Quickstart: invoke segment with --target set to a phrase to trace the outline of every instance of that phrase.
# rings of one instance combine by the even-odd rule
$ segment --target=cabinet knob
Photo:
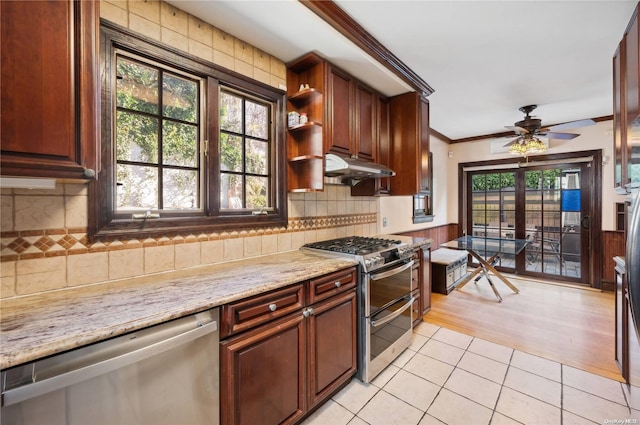
[[[313,314],[313,308],[310,307],[302,311],[304,318],[308,317]]]
[[[336,288],[340,288],[342,284],[341,283],[340,281],[336,281],[334,284]]]
[[[87,168],[83,170],[83,172],[84,176],[88,178],[93,178],[97,175],[96,174],[95,170],[88,168]]]
[[[274,303],[273,303],[268,306],[269,310],[273,312],[276,311],[277,307],[278,306]]]

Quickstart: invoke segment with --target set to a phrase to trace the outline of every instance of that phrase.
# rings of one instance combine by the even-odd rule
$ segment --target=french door
[[[531,166],[513,169],[472,171],[467,173],[467,228],[473,236],[528,239],[529,243],[524,253],[518,256],[504,255],[496,265],[507,272],[578,283],[591,283],[590,266],[592,262],[592,232],[591,219],[593,207],[594,175],[591,161],[549,165]]]

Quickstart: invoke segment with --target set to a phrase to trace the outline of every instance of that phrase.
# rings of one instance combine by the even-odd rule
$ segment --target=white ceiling
[[[435,90],[429,97],[431,105],[431,127],[451,139],[457,139],[504,132],[504,127],[522,119],[523,115],[517,108],[530,104],[540,105],[534,113],[545,125],[612,115],[612,57],[636,5],[636,0],[573,1],[455,1],[414,0],[404,1],[333,0],[348,14]],[[286,62],[290,61],[310,51],[315,51],[384,94],[389,96],[412,90],[405,83],[362,51],[296,0],[229,1],[169,0],[174,5]]]

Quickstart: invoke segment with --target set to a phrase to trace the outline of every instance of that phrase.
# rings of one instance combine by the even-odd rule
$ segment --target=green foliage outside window
[[[143,64],[119,55],[117,61],[117,81],[116,150],[117,206],[118,210],[137,210],[141,209],[162,210],[200,209],[199,111],[198,100],[199,85],[196,81],[177,76],[162,68]]]

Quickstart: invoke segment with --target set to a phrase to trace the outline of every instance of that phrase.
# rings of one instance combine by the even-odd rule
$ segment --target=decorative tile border
[[[120,250],[154,246],[170,245],[236,238],[324,229],[355,225],[377,223],[377,213],[366,213],[332,216],[302,217],[290,218],[287,227],[271,228],[194,235],[148,238],[142,240],[136,239],[117,240],[105,242],[88,243],[87,228],[52,229],[33,231],[13,231],[0,233],[0,261],[15,261],[28,259]]]

